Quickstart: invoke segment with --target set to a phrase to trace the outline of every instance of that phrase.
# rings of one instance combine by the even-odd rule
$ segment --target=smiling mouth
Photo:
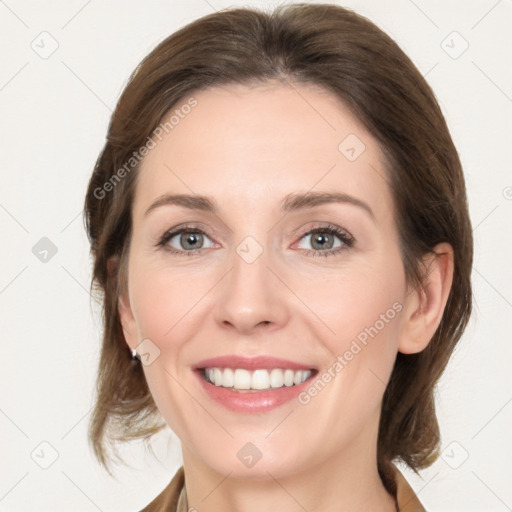
[[[243,392],[256,392],[277,390],[283,388],[297,386],[312,378],[319,372],[315,369],[302,370],[282,369],[278,368],[249,370],[241,368],[229,368],[209,367],[207,368],[198,368],[197,370],[205,381],[215,386]]]

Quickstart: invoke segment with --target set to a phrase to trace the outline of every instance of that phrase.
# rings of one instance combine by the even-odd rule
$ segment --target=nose
[[[234,251],[231,269],[222,281],[215,311],[216,322],[224,328],[230,328],[239,334],[250,335],[262,330],[266,332],[283,327],[288,320],[289,314],[286,302],[286,289],[276,276],[276,270],[268,268],[270,262],[265,250],[254,262],[244,258],[243,252]]]

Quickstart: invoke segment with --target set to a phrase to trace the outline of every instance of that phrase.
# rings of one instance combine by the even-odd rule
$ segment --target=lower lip
[[[298,394],[310,385],[315,373],[303,383],[287,387],[285,386],[267,391],[258,391],[250,390],[239,391],[232,388],[218,387],[205,380],[202,375],[202,371],[195,370],[194,372],[198,378],[202,387],[208,396],[216,402],[227,409],[235,412],[246,413],[261,413],[270,411],[296,398]]]

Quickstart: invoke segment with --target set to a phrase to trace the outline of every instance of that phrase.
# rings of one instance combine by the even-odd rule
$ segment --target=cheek
[[[322,392],[325,400],[343,407],[354,425],[360,427],[379,407],[381,398],[392,371],[398,348],[398,341],[402,318],[401,313],[405,296],[405,277],[400,257],[374,258],[371,264],[352,266],[332,275],[321,288],[310,288],[308,305],[323,320],[317,329],[317,338],[322,341],[330,356],[327,368],[319,378],[329,382],[326,387],[327,393]],[[321,417],[335,429],[342,429],[347,417],[334,415],[328,418],[327,408],[321,409],[319,400],[313,407],[317,416]],[[304,402],[308,401],[310,397],[304,396]]]
[[[158,358],[151,365],[147,365],[143,368],[148,385],[159,410],[171,428],[183,438],[187,437],[187,432],[182,432],[182,426],[187,424],[184,412],[190,409],[190,396],[183,392],[182,383],[190,378],[190,373],[187,342],[194,338],[200,327],[199,317],[204,315],[203,307],[206,301],[202,301],[215,282],[203,272],[172,268],[133,257],[129,283],[131,304],[138,330],[139,339],[149,339],[159,350]]]
[[[139,272],[134,272],[130,289],[134,314],[141,336],[149,338],[162,349],[171,340],[175,343],[183,338],[183,330],[190,326],[190,320],[193,316],[194,305],[198,303],[208,288],[198,272],[196,280],[190,272],[180,272],[175,270],[155,267],[154,268],[146,264],[139,267],[145,269]],[[178,332],[182,332],[180,336],[176,336]]]
[[[140,339],[149,339],[158,349],[158,357],[150,364],[143,367],[144,374],[152,396],[162,416],[171,429],[182,439],[187,439],[188,433],[182,426],[187,424],[186,412],[191,408],[187,401],[190,397],[182,391],[188,369],[184,363],[184,349],[187,340],[191,339],[197,330],[197,321],[193,321],[196,310],[192,307],[197,303],[202,290],[201,279],[191,280],[190,274],[176,271],[172,272],[165,268],[153,267],[145,262],[138,267],[134,262],[133,272],[130,276],[130,296],[132,303],[132,308],[137,324]]]
[[[301,397],[301,403],[307,407],[312,417],[317,418],[319,423],[326,425],[330,431],[341,432],[337,442],[349,442],[380,410],[380,404],[396,358],[404,296],[404,283],[399,264],[393,271],[381,272],[367,270],[363,273],[349,272],[331,280],[327,292],[311,294],[311,309],[315,308],[331,332],[327,332],[323,324],[317,328],[317,337],[324,345],[330,354],[330,359],[318,376],[319,383],[313,382]]]
[[[330,272],[328,279],[318,280],[296,280],[301,287],[297,294],[303,298],[307,306],[322,323],[318,329],[319,338],[324,340],[331,352],[337,354],[348,349],[352,340],[358,340],[363,344],[370,339],[377,338],[394,340],[399,328],[400,313],[404,299],[405,279],[400,258],[390,259],[376,258],[372,265],[355,265]],[[325,334],[321,337],[320,330]]]

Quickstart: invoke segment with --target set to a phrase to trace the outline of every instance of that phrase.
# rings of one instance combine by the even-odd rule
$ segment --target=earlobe
[[[440,243],[434,249],[434,253],[425,257],[424,262],[425,271],[422,285],[409,292],[404,310],[404,322],[398,346],[399,352],[406,354],[418,353],[425,349],[434,335],[442,319],[452,284],[454,267],[453,258],[453,248],[447,243]]]

